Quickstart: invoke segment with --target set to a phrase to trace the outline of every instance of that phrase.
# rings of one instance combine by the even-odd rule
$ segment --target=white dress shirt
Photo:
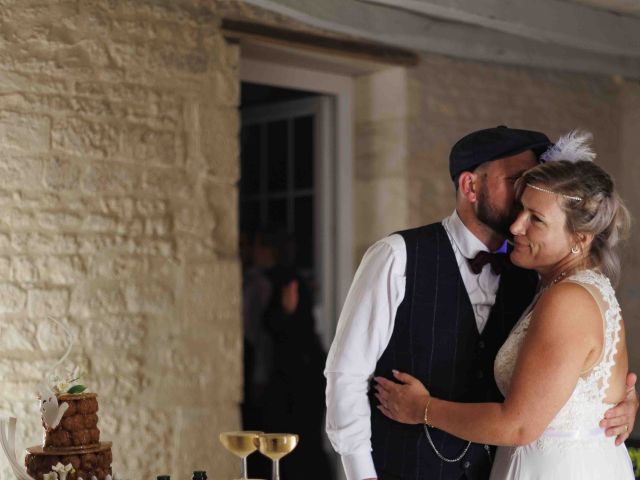
[[[328,355],[325,373],[327,380],[327,410],[326,429],[334,449],[340,454],[348,480],[359,480],[377,477],[371,453],[371,436],[370,409],[367,393],[377,362],[387,347],[393,331],[396,312],[405,295],[406,250],[404,240],[399,234],[394,234],[377,242],[368,249],[356,273],[341,313],[335,337]],[[471,270],[466,259],[475,257],[478,252],[489,249],[469,231],[455,211],[442,221],[454,251],[463,281],[471,302],[479,331],[483,330],[495,300],[500,276],[493,273],[488,263],[477,276]]]

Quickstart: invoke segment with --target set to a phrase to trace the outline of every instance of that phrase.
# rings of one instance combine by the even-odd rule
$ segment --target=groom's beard
[[[490,203],[488,189],[486,184],[482,184],[478,192],[477,217],[481,222],[490,228],[495,232],[506,238],[510,237],[510,227],[517,217],[517,211],[513,206],[507,211],[500,211]]]

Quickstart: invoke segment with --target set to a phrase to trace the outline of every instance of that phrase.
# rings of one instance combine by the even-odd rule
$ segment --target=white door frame
[[[322,94],[332,95],[335,100],[335,155],[327,155],[334,158],[334,188],[329,190],[327,185],[322,187],[329,195],[335,195],[333,213],[335,217],[334,244],[335,251],[334,266],[335,278],[335,300],[326,317],[332,320],[331,335],[335,332],[340,311],[346,297],[353,275],[353,150],[352,142],[353,134],[353,80],[350,76],[323,72],[285,64],[240,57],[240,80],[253,83],[285,88],[299,89]]]

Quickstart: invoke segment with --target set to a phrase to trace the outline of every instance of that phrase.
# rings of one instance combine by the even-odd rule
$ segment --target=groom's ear
[[[458,190],[460,194],[466,198],[469,203],[476,203],[477,199],[477,195],[476,191],[477,185],[477,177],[474,173],[465,171],[460,174],[458,181]]]

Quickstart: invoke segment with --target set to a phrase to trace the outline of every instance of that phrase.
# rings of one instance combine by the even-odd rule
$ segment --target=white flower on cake
[[[85,386],[78,383],[83,374],[79,366],[72,366],[66,370],[63,376],[55,375],[51,375],[49,382],[52,386],[52,389],[57,395],[67,393],[80,393],[85,390]]]
[[[58,400],[55,393],[49,387],[41,384],[39,388],[39,397],[41,402],[40,409],[45,424],[48,430],[53,430],[58,426],[64,414],[70,406],[65,402],[60,405],[58,404]]]
[[[71,352],[74,342],[73,336],[65,325],[53,317],[48,315],[47,319],[58,326],[66,334],[68,341],[68,346],[63,356],[54,364],[45,370],[44,375],[45,381],[50,385],[50,389],[57,395],[67,393],[73,394],[82,392],[87,388],[83,385],[77,383],[82,375],[81,369],[75,365],[69,366],[61,376],[55,373],[60,365],[64,363]]]
[[[59,480],[66,480],[68,474],[75,471],[72,465],[72,464],[63,465],[63,464],[59,462],[54,466],[52,468],[52,472],[55,472],[54,475],[57,474]]]

